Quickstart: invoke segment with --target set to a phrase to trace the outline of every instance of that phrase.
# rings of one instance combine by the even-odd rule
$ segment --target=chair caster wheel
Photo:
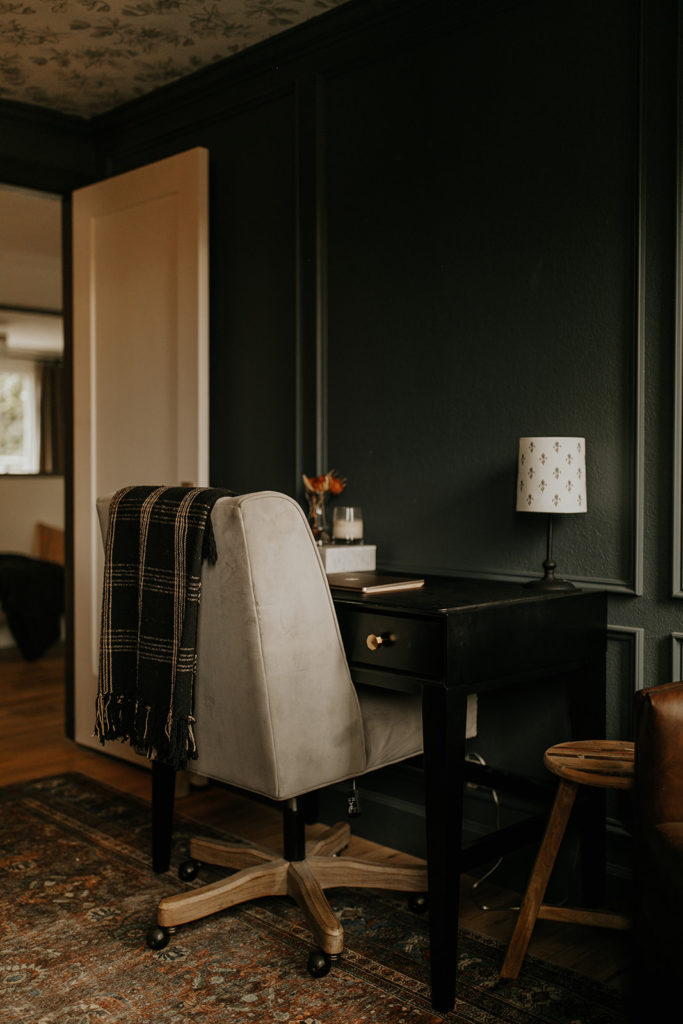
[[[184,861],[179,865],[178,872],[178,876],[181,881],[189,882],[194,880],[197,876],[200,865],[200,863],[192,858]]]
[[[169,941],[171,933],[169,929],[159,926],[154,926],[148,931],[146,939],[147,945],[150,949],[157,950],[165,948]]]
[[[320,978],[326,976],[330,971],[332,964],[338,957],[327,954],[321,949],[315,949],[311,951],[308,959],[307,968],[309,974],[314,977]]]
[[[409,908],[413,913],[422,914],[426,912],[428,908],[428,896],[424,893],[412,893],[408,901]]]

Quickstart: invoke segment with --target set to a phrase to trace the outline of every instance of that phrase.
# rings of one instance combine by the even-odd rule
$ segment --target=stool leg
[[[559,784],[552,810],[519,913],[514,931],[509,944],[500,974],[500,978],[511,979],[517,978],[527,949],[572,809],[578,788],[576,784],[562,779]]]

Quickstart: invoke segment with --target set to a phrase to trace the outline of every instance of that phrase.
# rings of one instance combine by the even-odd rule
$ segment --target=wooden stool
[[[561,778],[554,803],[500,974],[500,978],[513,979],[518,976],[537,918],[621,929],[631,928],[630,917],[610,913],[554,906],[542,903],[571,812],[579,784],[610,789],[632,789],[633,783],[634,744],[629,742],[598,740],[569,742],[552,746],[545,752],[544,763],[549,770]]]

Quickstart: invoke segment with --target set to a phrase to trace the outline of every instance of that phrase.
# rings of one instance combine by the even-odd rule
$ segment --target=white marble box
[[[337,544],[332,543],[323,545],[318,548],[326,573],[372,571],[376,570],[376,546],[364,544]]]

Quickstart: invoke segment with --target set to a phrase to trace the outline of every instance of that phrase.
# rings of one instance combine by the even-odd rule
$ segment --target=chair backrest
[[[188,767],[208,776],[275,799],[286,799],[363,772],[366,764],[362,719],[357,695],[349,673],[327,579],[311,533],[300,506],[288,496],[270,491],[218,499],[211,514],[218,555],[216,565],[203,565],[198,634],[198,664],[195,691],[196,736],[199,757]],[[97,500],[101,525],[106,533],[109,498]]]

